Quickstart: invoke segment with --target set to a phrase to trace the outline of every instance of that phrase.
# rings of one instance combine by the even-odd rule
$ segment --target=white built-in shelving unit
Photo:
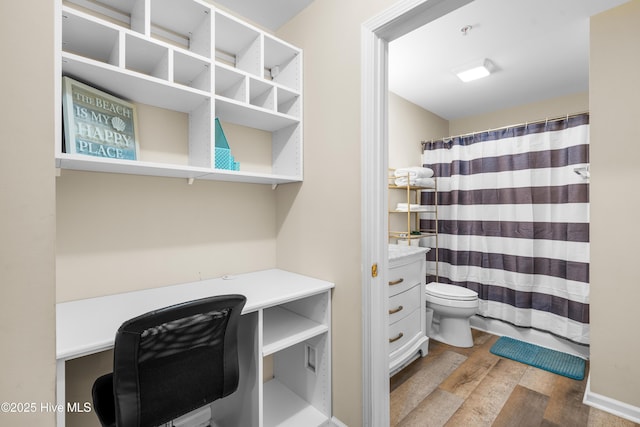
[[[302,151],[302,51],[295,47],[201,0],[58,0],[57,34],[59,74],[69,76],[131,102],[145,104],[188,114],[188,156],[183,165],[144,161],[144,151],[140,156],[143,160],[131,161],[111,159],[64,153],[61,132],[56,141],[55,155],[57,168],[117,173],[271,184],[276,184],[301,181],[303,176]],[[214,126],[216,116],[220,120],[272,133],[271,173],[215,169]],[[144,141],[146,146],[153,146],[153,141]],[[240,141],[249,145],[253,141]]]
[[[331,416],[330,306],[330,292],[323,292],[318,294],[269,307],[243,317],[240,327],[239,353],[240,357],[241,383],[237,392],[212,404],[213,420],[220,426],[292,427],[307,426],[319,427],[327,425]],[[272,376],[265,378],[263,361],[271,359]],[[257,319],[251,320],[253,314]]]

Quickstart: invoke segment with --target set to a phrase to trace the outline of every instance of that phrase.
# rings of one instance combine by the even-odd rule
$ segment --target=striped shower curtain
[[[513,325],[543,330],[581,344],[589,344],[589,185],[587,176],[576,172],[588,170],[589,134],[588,113],[557,120],[519,126],[448,139],[423,143],[423,164],[433,169],[438,180],[439,282],[467,287],[479,293],[479,316],[507,321]],[[433,204],[433,193],[424,192],[422,204]],[[423,228],[433,228],[433,217],[421,219]],[[434,260],[435,254],[433,250],[429,257]]]

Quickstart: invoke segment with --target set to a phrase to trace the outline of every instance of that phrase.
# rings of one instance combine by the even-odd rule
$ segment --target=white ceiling
[[[398,95],[446,119],[455,119],[575,93],[587,92],[588,83],[589,17],[628,0],[475,0],[467,5],[390,43],[389,52],[389,88]],[[467,83],[461,82],[452,71],[465,64],[488,57],[498,69],[487,78]],[[468,25],[472,27],[465,36],[461,29]]]
[[[463,7],[390,43],[389,52],[389,88],[398,95],[448,120],[470,116],[588,90],[589,17],[630,0],[476,0]],[[274,31],[309,5],[314,0],[215,0],[221,5],[265,27]],[[496,72],[487,78],[469,83],[460,82],[452,70],[473,61],[489,58],[497,68]],[[472,27],[465,36],[460,29],[468,25]]]

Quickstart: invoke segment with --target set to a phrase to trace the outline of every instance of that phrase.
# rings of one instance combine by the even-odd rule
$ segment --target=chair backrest
[[[224,295],[187,302],[154,311],[126,321],[119,329],[115,338],[113,384],[117,426],[156,426],[169,421],[234,392],[238,388],[239,374],[237,343],[239,317],[247,299],[241,295]]]

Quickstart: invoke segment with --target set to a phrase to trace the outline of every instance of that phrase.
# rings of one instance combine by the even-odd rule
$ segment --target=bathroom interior
[[[426,332],[431,339],[458,347],[473,347],[471,328],[499,336],[507,336],[589,360],[589,17],[622,3],[561,1],[551,10],[535,3],[486,0],[471,3],[389,44],[389,154],[390,186],[405,184],[394,180],[411,173],[431,179],[424,191],[389,191],[389,257],[397,251],[397,245],[427,248]],[[457,67],[478,62],[488,66],[488,77],[464,83],[455,74]],[[453,324],[442,308],[458,307]],[[403,204],[418,211],[413,217]]]
[[[589,11],[596,3],[560,2],[557,9],[540,11],[529,2],[518,2],[518,6],[497,0],[475,1],[389,44],[389,165],[392,183],[394,170],[413,167],[430,167],[437,182],[437,237],[399,239],[401,244],[428,247],[426,283],[437,282],[474,290],[479,300],[465,302],[473,312],[461,337],[442,339],[427,295],[427,331],[433,345],[443,343],[461,347],[474,346],[468,329],[509,337],[590,360],[589,282],[590,243],[589,232],[589,17],[621,3],[598,2],[601,9]],[[434,228],[434,214],[423,212],[412,218],[408,228],[405,213],[390,213],[388,230],[422,230],[429,232]],[[464,84],[455,76],[456,66],[483,58],[493,61],[493,69],[488,77]],[[389,212],[401,209],[397,203],[416,203],[418,211],[434,204],[434,191],[422,191],[423,196],[411,201],[396,190],[389,190]],[[536,164],[542,154],[537,150],[566,151],[568,157],[560,163],[549,159]],[[554,139],[545,149],[540,141],[525,149],[527,134],[539,133]],[[391,377],[392,391],[409,375],[419,376],[418,370],[404,369]],[[557,136],[563,128],[584,128],[579,141]],[[553,192],[563,187],[568,199],[533,194],[537,191]],[[518,77],[515,69],[526,64],[531,69]],[[541,50],[527,43],[539,36]],[[544,50],[555,50],[556,58],[546,58]],[[527,157],[529,165],[518,165],[517,157]],[[523,146],[513,150],[503,147],[510,142]],[[501,135],[492,143],[490,129]],[[518,195],[522,186],[535,191]],[[564,123],[568,120],[582,121],[582,125]],[[547,34],[535,35],[536,26]],[[479,147],[495,144],[488,152]],[[562,20],[580,14],[573,22]],[[437,42],[446,39],[446,50]],[[490,11],[501,10],[499,18]],[[392,425],[395,417],[392,397]]]

